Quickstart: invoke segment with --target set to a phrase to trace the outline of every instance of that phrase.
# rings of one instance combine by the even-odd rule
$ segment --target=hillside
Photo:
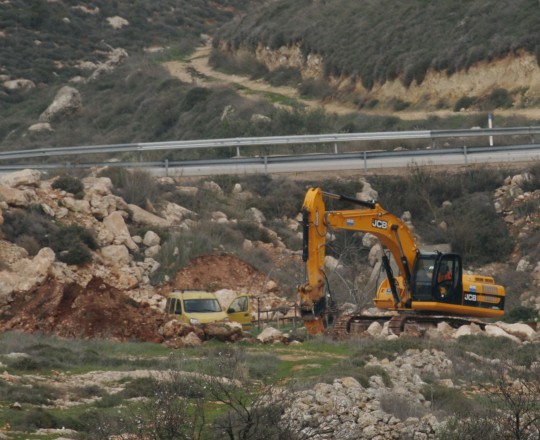
[[[318,92],[328,96],[338,96],[354,103],[361,109],[380,107],[401,110],[410,106],[433,110],[471,108],[490,110],[497,108],[538,106],[540,95],[538,87],[540,43],[536,30],[540,12],[539,4],[526,0],[515,1],[509,6],[496,1],[436,2],[413,1],[405,3],[340,0],[336,2],[286,1],[271,2],[260,10],[242,17],[224,26],[214,44],[221,51],[236,53],[246,52],[268,69],[267,75],[297,83],[306,91],[310,90],[309,82],[323,81],[328,84],[326,89],[319,84]],[[216,55],[216,62],[227,66],[227,61]],[[312,84],[311,89],[316,92],[318,85]]]
[[[433,55],[433,50],[450,55],[447,34],[429,32],[433,47],[423,52],[402,36],[403,46],[378,41],[378,28],[366,27],[366,20],[391,29],[399,13],[413,21],[409,36],[413,42],[427,31],[419,26],[451,6],[444,1],[440,10],[431,7],[395,8],[395,15],[383,14],[385,3],[373,2],[366,11],[358,12],[356,2],[331,2],[314,9],[315,2],[208,1],[196,3],[170,0],[156,5],[126,2],[81,2],[73,7],[61,1],[47,5],[20,0],[1,3],[0,57],[3,61],[0,76],[0,148],[4,150],[32,148],[206,138],[369,131],[460,128],[487,125],[486,112],[496,110],[496,126],[534,125],[538,119],[534,89],[538,65],[533,61],[535,36],[528,25],[537,11],[529,4],[504,9],[517,22],[527,15],[522,25],[506,27],[495,56],[446,71],[429,68],[424,80],[404,84],[402,76],[384,78],[367,88],[360,85],[362,78],[352,71],[325,72],[323,53],[332,53],[339,65],[349,65],[351,60],[379,73],[377,66],[389,66],[388,60],[369,56],[372,46],[364,47],[365,56],[359,57],[356,44],[344,45],[331,39],[343,26],[326,27],[345,15],[363,17],[349,29],[366,37],[364,43],[389,48],[388,55],[400,63]],[[288,39],[265,42],[265,32],[285,32],[298,8],[303,12],[298,22],[293,45]],[[479,7],[475,1],[456,5],[447,27],[460,17],[472,17]],[[213,69],[195,63],[196,49],[212,44],[216,49],[208,56]],[[152,159],[192,159],[202,156],[201,150],[183,153],[155,153]],[[479,35],[468,33],[457,50],[476,51]],[[175,78],[164,66],[188,63],[186,73]],[[238,79],[214,80],[224,72],[240,74]],[[249,76],[265,86],[257,89],[247,83]],[[258,29],[254,24],[261,14],[269,18]],[[235,155],[233,148],[210,153],[217,155]],[[491,5],[494,16],[501,13],[498,5]],[[492,21],[486,20],[487,32],[493,32]],[[313,19],[312,36],[305,20]],[[284,153],[283,149],[269,147],[274,154]],[[434,104],[434,96],[449,98]],[[333,19],[320,21],[322,12]],[[465,27],[471,33],[479,27]]]

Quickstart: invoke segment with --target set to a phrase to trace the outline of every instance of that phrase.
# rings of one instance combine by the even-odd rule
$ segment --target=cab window
[[[243,297],[236,298],[230,305],[228,312],[231,313],[244,312],[248,310],[248,300],[247,296],[243,296]]]

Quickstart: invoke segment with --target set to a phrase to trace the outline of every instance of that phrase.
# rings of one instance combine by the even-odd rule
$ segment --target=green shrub
[[[521,322],[532,322],[538,320],[539,316],[537,310],[531,307],[523,306],[517,306],[512,309],[508,312],[506,312],[502,320],[506,322],[512,323]]]
[[[31,255],[35,255],[42,247],[51,247],[55,252],[60,260],[69,264],[84,264],[92,260],[90,249],[97,249],[97,243],[91,231],[77,224],[69,225],[58,224],[43,213],[40,207],[30,207],[27,211],[21,210],[5,211],[4,216],[4,223],[1,228],[7,240],[21,244]]]
[[[245,238],[252,241],[260,241],[264,243],[274,243],[275,241],[274,237],[269,233],[267,229],[258,225],[258,224],[251,221],[240,221],[234,225],[234,229],[238,230],[242,235]]]
[[[182,104],[182,111],[190,111],[197,105],[205,102],[208,97],[212,92],[207,88],[201,87],[194,87],[187,92],[184,97]]]
[[[302,78],[300,70],[296,68],[288,67],[281,67],[271,71],[265,75],[264,79],[272,85],[275,86],[282,86],[286,85],[295,86],[301,82]]]
[[[333,95],[336,91],[327,82],[323,80],[311,79],[306,79],[300,83],[298,89],[301,96],[305,98],[317,99],[322,100],[327,98]]]
[[[390,101],[390,104],[393,110],[398,112],[404,110],[410,106],[410,103],[409,103],[397,98],[395,98]]]
[[[487,110],[493,110],[499,108],[508,108],[512,107],[513,101],[512,97],[509,92],[505,89],[499,88],[495,88],[481,103],[482,109]]]
[[[380,399],[381,407],[383,411],[396,417],[404,421],[410,417],[415,417],[420,418],[426,414],[428,410],[420,404],[415,402],[411,402],[409,396],[400,394],[392,393],[389,392],[382,395]]]
[[[114,188],[121,189],[125,187],[129,175],[129,171],[124,168],[120,167],[106,167],[99,171],[97,175],[99,177],[106,177],[110,179],[112,184]]]
[[[54,181],[52,185],[52,189],[59,189],[73,194],[76,198],[81,199],[84,197],[84,186],[82,182],[78,179],[67,174],[64,174]]]
[[[106,177],[110,178],[113,185],[113,190],[115,194],[123,198],[127,203],[136,205],[146,209],[151,209],[154,204],[156,205],[161,202],[161,195],[160,187],[155,178],[149,172],[142,170],[129,171],[120,167],[109,167],[102,170],[98,175],[100,177]]]
[[[459,112],[463,109],[469,109],[476,101],[476,99],[472,97],[467,96],[463,96],[457,100],[454,106],[454,112]]]
[[[426,399],[432,403],[431,407],[432,411],[441,411],[446,414],[461,414],[465,415],[471,412],[473,407],[472,403],[463,393],[460,389],[454,388],[450,388],[440,385],[433,384],[424,386],[422,393]]]
[[[448,224],[448,237],[454,252],[461,254],[466,262],[477,265],[494,261],[503,261],[511,254],[513,247],[513,241],[503,220],[495,210],[490,195],[479,193],[475,193],[466,199],[462,199],[453,203],[451,211],[445,216]]]
[[[92,256],[90,249],[97,249],[97,243],[93,233],[89,230],[79,225],[73,224],[66,226],[61,225],[54,230],[47,239],[48,245],[57,253],[59,260],[71,265],[81,265],[92,261]]]

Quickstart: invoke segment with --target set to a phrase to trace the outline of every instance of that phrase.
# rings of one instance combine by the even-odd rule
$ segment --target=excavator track
[[[335,321],[333,327],[329,332],[334,339],[343,339],[356,336],[368,336],[367,330],[373,322],[377,322],[383,327],[388,321],[388,330],[390,334],[422,337],[429,328],[437,328],[438,324],[445,323],[454,328],[458,328],[463,325],[477,324],[482,330],[487,326],[485,322],[475,319],[471,319],[463,317],[441,315],[437,316],[417,314],[412,314],[402,313],[394,315],[365,315],[350,313],[340,315]]]

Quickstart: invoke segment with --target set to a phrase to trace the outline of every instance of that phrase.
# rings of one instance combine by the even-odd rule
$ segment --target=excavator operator
[[[451,281],[452,279],[452,275],[449,270],[448,266],[446,264],[442,264],[440,268],[440,270],[438,274],[438,280],[437,280],[439,283],[445,281]]]
[[[440,299],[443,300],[448,300],[451,296],[453,288],[452,287],[452,275],[449,270],[448,265],[443,263],[441,264],[440,269],[437,275],[437,282],[439,291]]]

